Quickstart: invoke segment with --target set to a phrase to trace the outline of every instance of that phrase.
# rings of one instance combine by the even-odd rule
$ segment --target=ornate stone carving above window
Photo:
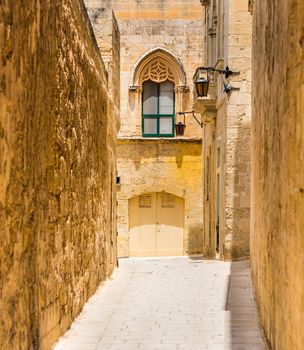
[[[133,78],[132,84],[130,86],[133,91],[136,87],[142,85],[144,81],[151,80],[157,83],[160,83],[168,80],[172,81],[175,85],[182,85],[187,86],[186,76],[183,68],[181,62],[177,59],[171,54],[163,49],[155,49],[147,54],[141,58],[135,66],[132,76]]]
[[[142,102],[143,94],[143,87],[144,83],[150,80],[154,83],[163,84],[167,81],[173,82],[174,90],[174,107],[173,112],[178,112],[183,111],[184,99],[189,90],[186,75],[181,61],[172,54],[164,49],[158,48],[149,52],[139,59],[137,63],[135,63],[133,72],[132,73],[132,80],[129,89],[129,102],[132,109],[137,116],[136,133],[138,135],[142,135],[143,127],[142,119],[143,120],[142,110],[143,106]]]
[[[168,66],[165,63],[158,59],[159,60],[157,60],[153,62],[147,67],[142,76],[142,82],[146,81],[147,80],[151,80],[155,82],[159,83],[163,82],[167,80],[174,82],[174,76],[172,72]]]

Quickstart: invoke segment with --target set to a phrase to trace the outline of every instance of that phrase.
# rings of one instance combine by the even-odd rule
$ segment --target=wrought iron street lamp
[[[175,128],[176,136],[183,136],[184,134],[185,129],[186,127],[185,118],[185,114],[183,113],[178,112],[177,114],[176,112],[176,121],[178,118],[178,116],[183,116],[183,121],[184,122],[180,121],[179,122],[175,124]]]
[[[201,97],[206,97],[208,95],[209,83],[209,79],[208,79],[201,77],[202,78],[198,78],[195,82],[196,90],[198,96]]]
[[[223,70],[217,69],[214,67],[209,67],[203,66],[198,68],[197,68],[196,72],[194,76],[194,81],[196,88],[196,90],[198,97],[205,97],[208,95],[209,83],[211,80],[211,73],[212,75],[214,71],[220,74],[226,78],[224,79],[228,79],[231,75],[235,74],[239,74],[239,72],[234,72],[230,70],[228,66]],[[231,85],[226,82],[225,83],[223,79],[224,91],[226,93],[227,93],[232,89]]]
[[[185,129],[186,127],[185,123],[179,122],[176,124],[175,125],[176,136],[183,136],[184,134]]]
[[[217,73],[224,77],[227,80],[231,75],[235,74],[239,74],[239,72],[234,72],[230,70],[228,66],[222,70],[214,67],[210,67],[202,66],[197,69],[193,78],[197,93],[198,97],[204,97],[208,96],[209,85],[210,81],[214,81],[214,73]],[[183,114],[184,118],[184,122],[180,121],[175,124],[175,128],[176,136],[183,136],[186,127],[185,118],[186,114],[191,114],[192,116],[201,127],[203,127],[203,122],[199,121],[199,120],[196,116],[194,111],[187,112],[180,112],[176,113],[177,117]],[[224,87],[224,92],[227,93],[233,89],[229,83],[229,82],[222,80]]]
[[[185,118],[186,114],[191,114],[198,124],[202,127],[203,127],[203,123],[197,119],[197,118],[194,111],[190,111],[188,112],[179,112],[175,114],[178,116],[184,115],[183,116],[183,120],[185,121],[181,122],[181,121],[176,124],[175,125],[176,136],[183,136],[186,127]]]

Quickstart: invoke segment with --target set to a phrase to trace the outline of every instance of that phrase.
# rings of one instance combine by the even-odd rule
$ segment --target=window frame
[[[175,88],[174,90],[175,84],[171,80],[167,79],[166,81],[160,82],[156,82],[150,79],[143,83],[142,98],[142,132],[142,137],[151,138],[155,138],[164,137],[171,138],[175,137],[175,132],[174,128],[175,122]],[[156,84],[157,84],[157,114],[144,114],[144,84],[149,81],[152,82]],[[160,114],[160,88],[161,84],[166,83],[167,81],[172,83],[173,87],[173,114]],[[170,134],[160,134],[160,119],[165,117],[173,119],[172,120],[172,133]],[[155,134],[146,134],[144,131],[144,123],[145,119],[157,119],[157,133]]]

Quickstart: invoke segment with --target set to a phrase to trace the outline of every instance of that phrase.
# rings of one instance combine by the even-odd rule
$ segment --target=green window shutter
[[[174,83],[167,81],[159,84],[149,80],[149,81],[144,82],[143,86],[142,107],[142,133],[143,137],[174,137],[174,105],[175,101],[174,90]]]

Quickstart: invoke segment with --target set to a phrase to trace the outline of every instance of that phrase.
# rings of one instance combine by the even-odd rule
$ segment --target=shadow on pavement
[[[225,336],[226,339],[225,350],[264,350],[268,349],[263,337],[262,331],[260,327],[258,314],[252,290],[251,273],[249,261],[231,262],[231,271],[229,289],[227,298],[225,326],[226,335]]]

